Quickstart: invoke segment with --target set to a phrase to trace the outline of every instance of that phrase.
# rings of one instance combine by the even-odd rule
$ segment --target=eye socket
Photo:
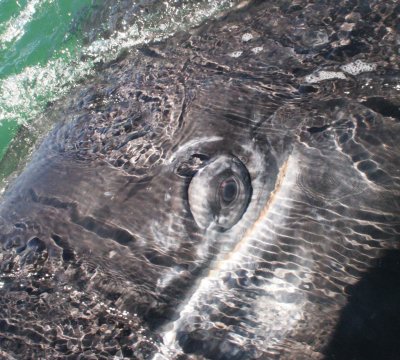
[[[191,212],[197,224],[201,228],[206,229],[213,225],[222,231],[230,228],[236,224],[241,218],[246,210],[251,198],[252,190],[250,176],[244,164],[238,159],[232,156],[221,156],[212,159],[194,175],[189,185],[188,194],[189,203]]]

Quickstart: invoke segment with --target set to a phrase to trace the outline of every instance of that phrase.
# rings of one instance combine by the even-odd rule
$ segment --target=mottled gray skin
[[[244,8],[160,43],[133,50],[114,62],[100,67],[97,75],[49,110],[47,116],[60,120],[34,154],[29,165],[7,191],[0,206],[1,273],[0,320],[0,355],[6,358],[109,358],[114,355],[135,358],[197,359],[306,359],[335,358],[338,349],[329,345],[352,289],[390,250],[397,251],[400,231],[400,205],[399,38],[398,19],[400,8],[393,2],[328,2],[254,1]],[[241,219],[229,230],[203,229],[196,223],[188,194],[191,179],[212,160],[223,156],[234,156],[246,167],[252,182],[251,200]],[[354,75],[344,74],[339,67],[359,59],[377,65],[375,70]],[[338,71],[347,78],[307,83],[307,76],[319,70]],[[362,340],[355,351],[342,354],[340,358],[367,359],[361,349],[380,337],[376,335]],[[375,343],[374,349],[398,359],[400,352],[392,342]],[[207,189],[195,189],[200,195]],[[374,316],[369,307],[366,316]]]

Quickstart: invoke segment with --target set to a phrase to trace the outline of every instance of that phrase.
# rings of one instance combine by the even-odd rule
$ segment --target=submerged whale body
[[[31,162],[8,189],[0,204],[0,355],[7,358],[72,358],[205,359],[339,359],[399,358],[400,352],[395,335],[400,326],[388,323],[399,320],[399,304],[388,297],[399,297],[400,171],[400,132],[398,4],[349,1],[341,5],[330,2],[253,1],[216,20],[167,40],[139,47],[100,67],[96,75],[48,110],[46,116],[60,120],[32,156]]]

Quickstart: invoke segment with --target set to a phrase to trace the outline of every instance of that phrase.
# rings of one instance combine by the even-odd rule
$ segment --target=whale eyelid
[[[180,162],[175,166],[174,173],[181,177],[190,178],[192,177],[200,170],[210,161],[210,157],[206,155],[199,153],[194,153],[184,160]]]
[[[212,136],[210,137],[204,137],[198,138],[188,142],[181,146],[175,151],[170,159],[165,162],[168,164],[172,164],[179,160],[179,159],[182,155],[183,154],[187,154],[192,148],[194,153],[196,149],[199,145],[206,143],[210,143],[219,141],[223,140],[223,137],[219,136]]]

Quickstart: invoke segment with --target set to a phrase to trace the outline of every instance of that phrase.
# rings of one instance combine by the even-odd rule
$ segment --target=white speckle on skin
[[[333,79],[347,79],[345,75],[341,72],[330,71],[320,70],[322,71],[318,71],[306,76],[305,78],[305,82],[310,83],[316,83],[324,80]]]
[[[237,58],[241,56],[243,52],[241,51],[234,51],[236,52],[231,52],[233,53],[229,54],[230,57]]]
[[[259,52],[263,51],[263,47],[254,47],[256,48],[252,48],[251,50],[254,54],[258,54]]]
[[[250,33],[245,33],[244,35],[243,33],[242,40],[244,42],[246,42],[251,40],[252,38],[253,40],[253,35]]]
[[[109,252],[109,258],[112,258],[117,254],[116,251],[113,250]]]
[[[357,75],[364,72],[370,72],[376,70],[377,66],[376,64],[363,62],[362,60],[357,60],[353,62],[342,66],[341,65],[341,69],[345,72],[351,75]]]

